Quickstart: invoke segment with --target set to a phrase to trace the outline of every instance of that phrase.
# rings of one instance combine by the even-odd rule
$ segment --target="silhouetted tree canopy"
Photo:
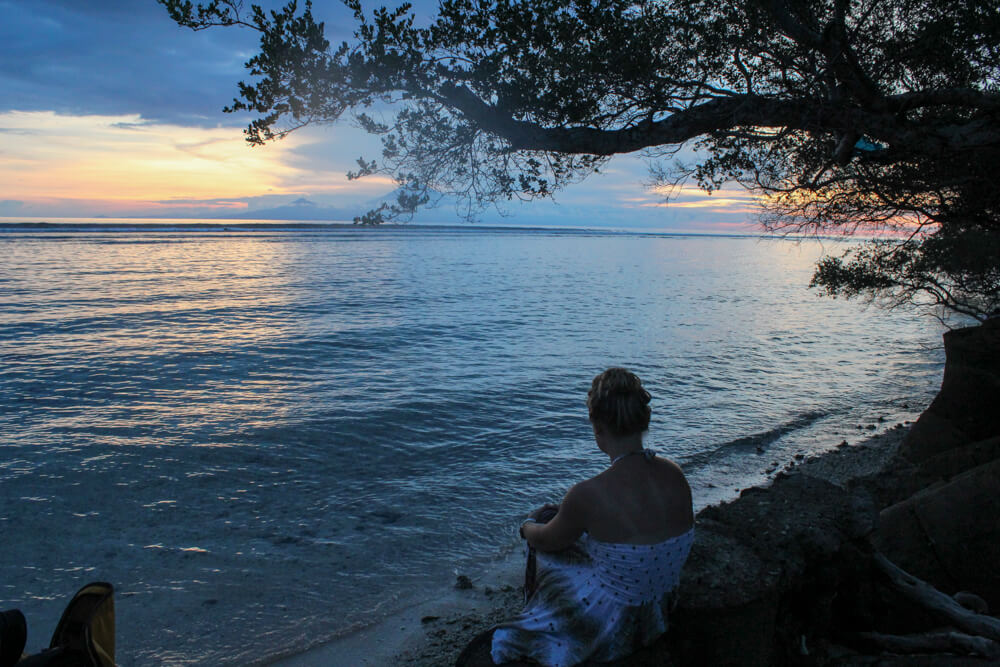
[[[244,25],[260,32],[260,51],[246,64],[252,77],[229,109],[258,114],[247,130],[247,141],[258,145],[307,124],[332,122],[349,113],[384,142],[380,161],[359,160],[357,177],[376,172],[390,173],[401,186],[399,201],[355,220],[372,225],[426,204],[440,193],[460,196],[472,209],[499,200],[544,197],[599,170],[610,155],[640,151],[665,160],[657,176],[667,185],[692,179],[708,192],[734,181],[759,194],[763,227],[769,231],[879,237],[819,263],[812,284],[830,295],[865,296],[887,304],[933,303],[981,320],[1000,312],[1000,5],[997,0],[442,0],[435,18],[418,24],[408,5],[366,13],[358,0],[344,0],[357,21],[353,40],[331,46],[309,2],[270,13],[234,0],[215,0],[198,6],[183,0],[159,0],[178,23],[198,30],[215,25]],[[681,167],[668,159],[684,144],[696,146],[699,163]]]

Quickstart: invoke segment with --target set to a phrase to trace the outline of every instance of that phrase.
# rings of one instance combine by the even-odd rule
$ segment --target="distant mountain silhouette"
[[[365,212],[367,206],[361,205],[346,207],[335,207],[321,206],[303,197],[285,205],[264,209],[254,209],[241,212],[219,215],[214,219],[232,219],[291,220],[314,221],[349,222],[356,216]]]

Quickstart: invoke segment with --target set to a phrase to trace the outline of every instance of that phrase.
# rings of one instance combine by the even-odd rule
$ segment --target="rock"
[[[992,608],[1000,607],[1000,575],[993,564],[1000,560],[1000,507],[1000,460],[995,460],[959,474],[949,482],[932,486],[882,511],[875,544],[888,558],[913,575],[925,580],[946,593],[963,589],[970,590],[983,597]]]
[[[927,480],[928,485],[938,480],[948,480],[961,473],[994,460],[1000,459],[1000,436],[954,448],[932,457],[923,462],[918,469],[918,474]]]
[[[800,650],[802,635],[810,636],[815,627],[829,625],[832,601],[843,586],[842,578],[855,569],[862,558],[859,548],[874,529],[877,512],[869,496],[802,474],[779,476],[770,488],[747,488],[736,501],[704,509],[697,517],[695,545],[684,571],[666,648],[677,664],[746,665],[784,664]]]
[[[953,598],[965,608],[978,614],[989,614],[989,606],[983,598],[968,591],[961,591],[954,594]]]
[[[929,408],[918,419],[911,428],[900,448],[900,455],[917,464],[927,460],[932,457],[971,442],[970,436],[956,426],[954,422]]]
[[[935,455],[964,444],[1000,435],[1000,318],[995,318],[977,326],[949,331],[944,334],[946,360],[941,390],[928,408],[915,423],[901,449],[901,454],[915,463],[920,463]]]
[[[468,576],[459,574],[456,578],[456,581],[454,587],[460,590],[467,590],[473,588],[473,584]]]

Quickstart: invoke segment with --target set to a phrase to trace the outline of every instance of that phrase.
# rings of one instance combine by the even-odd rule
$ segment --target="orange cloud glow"
[[[306,187],[310,193],[377,193],[393,188],[390,178],[372,178],[349,183],[340,172],[319,172],[293,167],[290,153],[303,141],[294,136],[261,148],[249,148],[239,131],[230,127],[202,128],[150,123],[135,115],[111,116],[69,116],[46,112],[10,112],[0,114],[0,130],[5,138],[0,154],[0,198],[19,201],[81,200],[140,204],[153,210],[169,205],[170,200],[215,200],[214,207],[244,207],[244,203],[219,201],[265,195],[299,194]]]

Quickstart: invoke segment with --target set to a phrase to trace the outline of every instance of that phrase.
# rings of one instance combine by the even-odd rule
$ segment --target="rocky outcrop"
[[[930,583],[942,591],[951,594],[965,590],[974,592],[986,600],[991,609],[1000,609],[1000,576],[993,565],[1000,561],[1000,458],[961,473],[948,482],[933,486],[883,511],[875,543],[878,549],[904,570]]]
[[[735,501],[701,511],[696,525],[697,539],[686,567],[669,640],[669,652],[677,664],[744,665],[792,664],[811,654],[830,632],[840,604],[839,591],[845,586],[852,586],[856,572],[867,569],[867,541],[876,525],[876,508],[868,496],[804,474],[781,477],[768,489],[748,489]]]
[[[988,564],[1000,560],[1000,423],[1000,318],[979,326],[945,333],[946,364],[941,390],[927,410],[921,415],[902,444],[897,469],[909,467],[910,483],[921,490],[882,510],[875,543],[888,557],[905,569],[948,593],[969,589],[987,600],[992,609],[1000,609],[1000,573]]]
[[[934,400],[913,426],[899,453],[915,465],[960,446],[1000,435],[1000,318],[995,318],[979,326],[948,331],[944,336],[946,360],[941,389]]]

